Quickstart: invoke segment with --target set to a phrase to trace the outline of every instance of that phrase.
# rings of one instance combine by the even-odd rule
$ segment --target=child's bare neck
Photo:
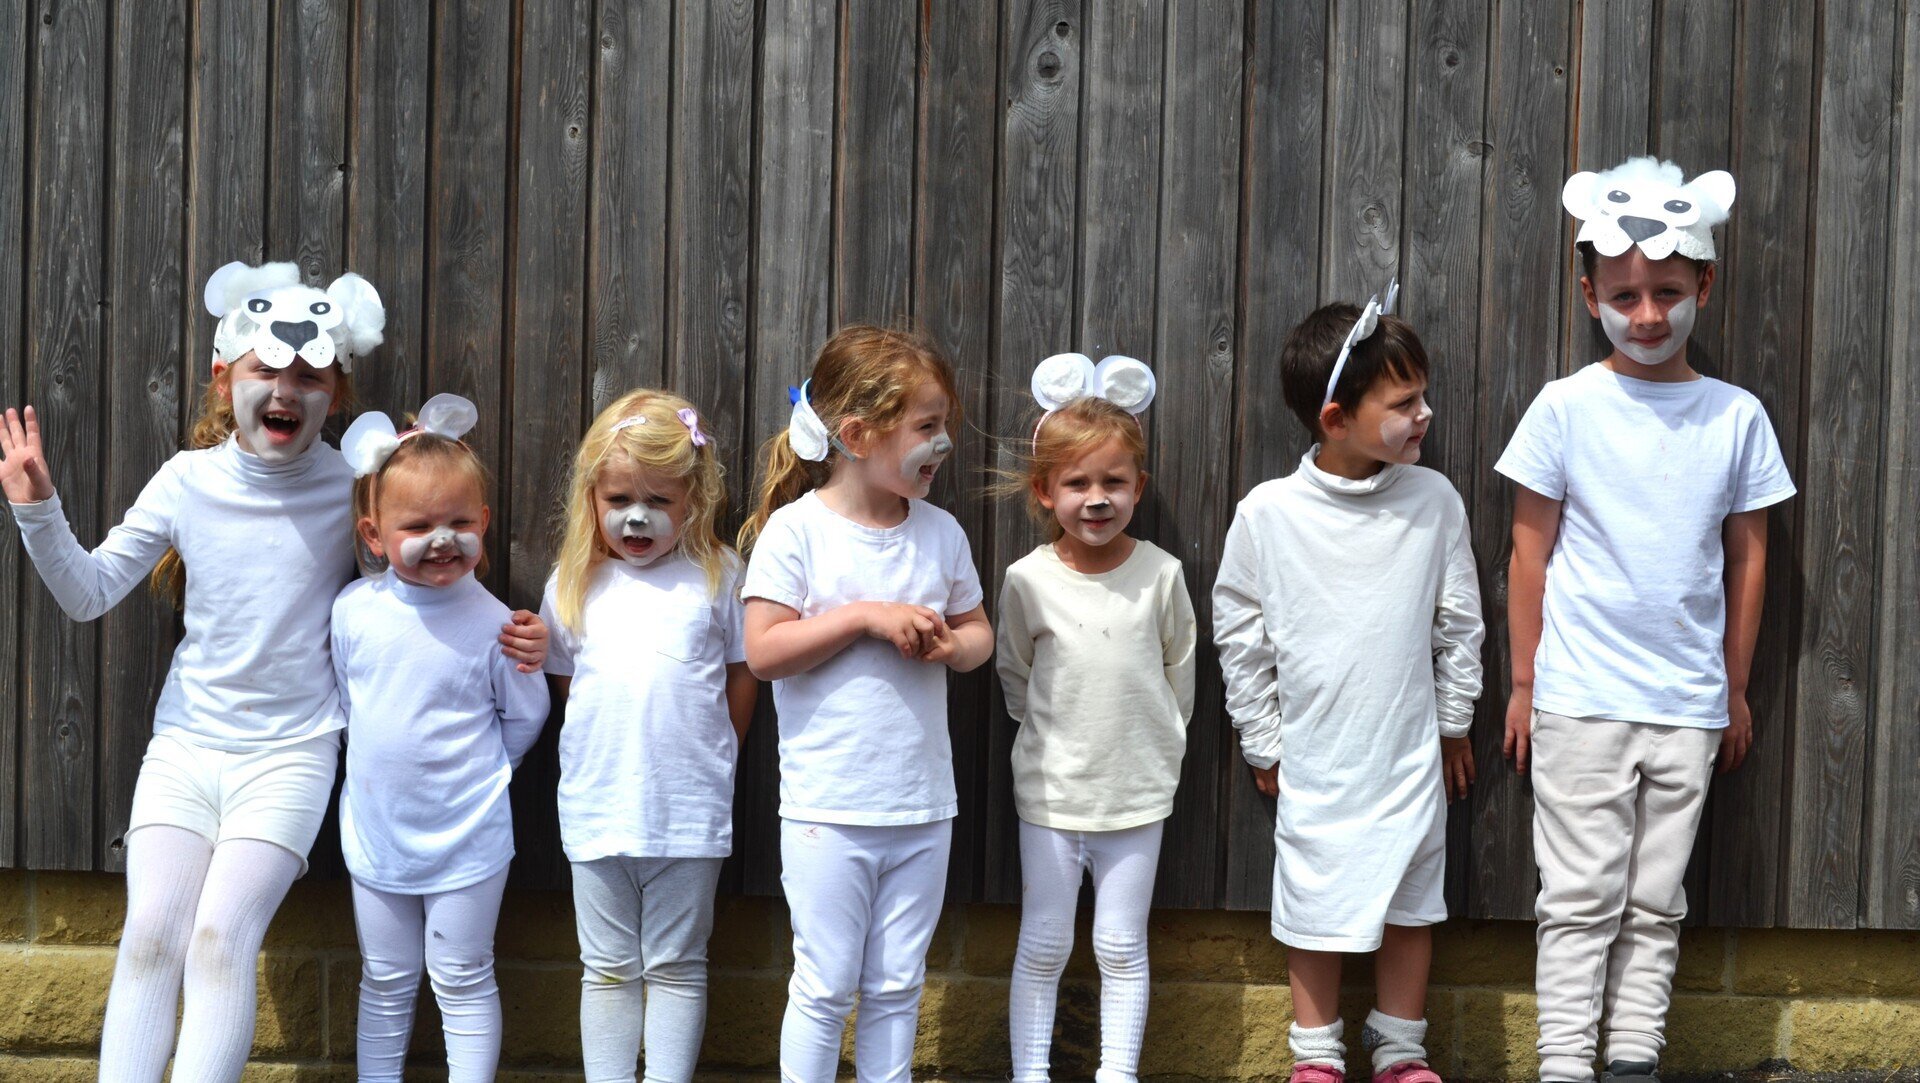
[[[1388,464],[1342,442],[1323,439],[1315,460],[1315,466],[1327,473],[1350,480],[1361,481],[1377,474]]]
[[[1674,356],[1656,365],[1646,365],[1626,357],[1617,350],[1604,359],[1602,364],[1618,375],[1650,382],[1685,382],[1698,379],[1699,375],[1687,362],[1687,349],[1684,345]]]
[[[838,463],[830,479],[816,490],[821,500],[837,514],[862,526],[883,529],[900,525],[908,516],[908,502],[896,493],[882,487],[867,484],[854,475],[848,464]]]
[[[1114,570],[1123,564],[1131,554],[1137,543],[1131,536],[1121,533],[1103,545],[1092,546],[1066,533],[1054,542],[1055,552],[1066,567],[1082,574],[1100,574]]]

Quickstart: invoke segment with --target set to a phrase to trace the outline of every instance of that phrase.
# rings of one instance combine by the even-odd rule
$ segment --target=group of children
[[[925,336],[858,324],[833,333],[792,398],[790,425],[765,446],[756,502],[732,549],[718,535],[726,501],[716,443],[696,405],[663,391],[635,390],[599,412],[574,456],[557,561],[537,614],[510,611],[484,588],[487,470],[461,438],[477,420],[471,402],[440,394],[403,431],[377,412],[356,419],[336,451],[316,438],[327,416],[351,407],[350,367],[380,342],[383,314],[373,287],[349,273],[323,291],[301,284],[291,264],[228,265],[206,285],[216,331],[212,381],[193,437],[91,553],[66,525],[31,407],[0,424],[0,482],[43,583],[76,620],[100,616],[146,575],[181,598],[184,626],[135,789],[128,845],[128,915],[107,1009],[99,1071],[110,1080],[237,1079],[253,1035],[254,954],[320,828],[346,735],[340,824],[363,960],[357,1042],[360,1079],[399,1080],[423,971],[441,1005],[450,1080],[491,1079],[503,1030],[491,948],[513,841],[507,783],[546,721],[550,690],[566,703],[557,804],[584,970],[579,1027],[588,1079],[653,1079],[689,1080],[701,1045],[715,886],[730,844],[735,762],[761,680],[772,680],[779,733],[782,882],[792,917],[794,968],[780,1042],[783,1078],[831,1080],[856,1001],[855,1069],[862,1081],[909,1077],[927,947],[942,908],[955,799],[944,675],[996,660],[1009,714],[1024,893],[1008,1015],[1014,1079],[1047,1080],[1054,1010],[1083,876],[1094,878],[1093,950],[1101,972],[1101,1082],[1135,1079],[1148,1002],[1147,912],[1193,709],[1197,627],[1179,558],[1124,532],[1144,495],[1153,372],[1133,358],[1057,354],[1034,370],[1035,425],[1003,436],[1026,468],[998,488],[1023,497],[1050,539],[1006,569],[993,627],[963,529],[926,498],[959,424],[953,367]],[[1712,232],[1733,200],[1732,178],[1641,160],[1568,181],[1562,200],[1579,219],[1584,298],[1615,350],[1539,394],[1495,469],[1517,483],[1508,598],[1514,674],[1504,745],[1535,788],[1542,1078],[1590,1081],[1603,1010],[1610,1079],[1643,1082],[1656,1072],[1683,908],[1682,877],[1712,765],[1737,766],[1752,735],[1744,694],[1764,581],[1765,508],[1794,493],[1759,401],[1687,366],[1686,338],[1714,283]],[[1386,300],[1321,307],[1291,332],[1278,364],[1287,405],[1316,440],[1292,475],[1256,486],[1237,507],[1213,589],[1214,636],[1243,753],[1276,806],[1273,934],[1288,947],[1295,1080],[1340,1083],[1346,1059],[1338,996],[1343,953],[1375,951],[1378,1001],[1361,1031],[1380,1083],[1438,1083],[1423,1049],[1431,925],[1444,919],[1445,804],[1475,778],[1467,732],[1482,683],[1480,596],[1464,504],[1444,476],[1415,465],[1430,424],[1427,354]]]

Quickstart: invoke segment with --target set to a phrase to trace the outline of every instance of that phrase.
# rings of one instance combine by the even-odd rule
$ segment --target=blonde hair
[[[597,416],[582,439],[573,464],[563,522],[563,534],[555,570],[555,614],[564,626],[577,634],[590,575],[601,562],[616,555],[603,539],[593,493],[603,467],[621,457],[640,467],[687,481],[688,510],[678,545],[705,573],[711,595],[721,590],[732,554],[718,536],[717,525],[727,507],[724,474],[711,433],[690,402],[665,391],[639,388],[618,399]],[[679,414],[691,409],[706,440],[702,446],[694,443],[691,430]],[[615,428],[621,421],[642,417],[646,423]]]
[[[223,365],[216,369],[205,389],[199,414],[190,431],[187,446],[189,450],[200,450],[220,445],[230,437],[237,426],[229,393],[231,365]],[[150,588],[155,594],[172,597],[176,608],[183,606],[186,578],[184,562],[177,550],[169,548],[154,568],[149,581]],[[351,409],[355,403],[349,374],[343,369],[335,368],[337,376],[333,396],[332,409]]]
[[[464,442],[428,432],[417,432],[404,438],[377,471],[355,480],[352,507],[356,552],[371,559],[372,553],[364,553],[359,528],[360,521],[369,518],[379,523],[379,490],[394,474],[447,472],[462,476],[478,491],[482,504],[486,503],[490,482],[489,474],[476,452]],[[484,577],[488,572],[490,564],[484,546],[474,574]]]
[[[1057,471],[1069,467],[1084,456],[1112,440],[1119,440],[1145,478],[1148,450],[1143,429],[1138,419],[1110,401],[1090,396],[1072,400],[1058,410],[1042,416],[1032,439],[1021,438],[1017,443],[1016,458],[1024,464],[1024,469],[998,472],[1000,479],[991,490],[997,497],[1024,495],[1029,516],[1046,530],[1050,541],[1057,541],[1064,532],[1056,516],[1040,502],[1039,495]]]
[[[931,379],[948,398],[954,424],[959,424],[960,405],[952,365],[930,337],[918,329],[884,328],[868,324],[851,324],[837,330],[821,348],[812,368],[807,398],[829,433],[836,437],[847,420],[857,421],[877,434],[887,433],[903,419],[911,394]],[[784,427],[761,447],[764,465],[756,509],[739,529],[739,551],[748,552],[773,513],[826,481],[838,449],[830,451],[827,462],[815,463],[800,458],[793,450]]]

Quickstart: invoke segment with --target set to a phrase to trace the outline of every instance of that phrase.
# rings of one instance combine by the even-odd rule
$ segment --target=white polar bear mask
[[[350,272],[340,276],[324,291],[301,283],[298,269],[293,263],[268,263],[255,268],[237,260],[215,271],[205,286],[205,305],[210,314],[220,318],[213,342],[215,362],[231,364],[251,351],[268,367],[284,370],[297,356],[318,369],[338,362],[342,371],[350,371],[352,360],[382,343],[385,313],[377,291],[363,278]]]
[[[1726,220],[1735,195],[1735,181],[1727,171],[1710,171],[1684,183],[1682,171],[1675,163],[1636,157],[1604,173],[1580,172],[1568,179],[1562,191],[1563,207],[1582,223],[1576,242],[1590,242],[1602,256],[1619,256],[1636,244],[1649,259],[1663,259],[1675,253],[1695,260],[1710,261],[1716,258],[1711,229]]]

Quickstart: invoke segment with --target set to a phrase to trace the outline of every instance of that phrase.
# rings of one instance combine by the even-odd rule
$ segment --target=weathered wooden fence
[[[554,549],[552,510],[573,443],[594,409],[631,385],[669,385],[705,407],[744,497],[754,446],[784,423],[787,389],[836,323],[913,316],[948,344],[965,375],[967,434],[938,498],[962,517],[988,580],[1033,542],[1020,511],[977,494],[996,437],[1024,432],[1029,368],[1058,349],[1134,353],[1158,369],[1153,500],[1141,530],[1184,559],[1204,623],[1220,542],[1239,494],[1292,467],[1305,442],[1283,407],[1273,367],[1286,329],[1321,301],[1364,298],[1399,273],[1404,309],[1434,353],[1437,424],[1426,455],[1467,497],[1494,630],[1476,736],[1482,779],[1454,814],[1449,887],[1457,914],[1530,916],[1529,793],[1498,756],[1506,668],[1500,622],[1510,493],[1490,467],[1538,385],[1599,355],[1578,298],[1558,191],[1566,174],[1647,150],[1739,179],[1720,282],[1695,338],[1703,366],[1758,392],[1769,409],[1804,495],[1774,513],[1767,615],[1751,692],[1758,738],[1748,765],[1717,782],[1693,877],[1695,910],[1716,924],[1920,927],[1920,389],[1909,345],[1920,333],[1920,4],[1870,0],[1084,0],[439,0],[0,0],[0,400],[38,404],[60,490],[82,539],[97,540],[180,441],[207,374],[212,324],[197,302],[205,275],[230,258],[295,258],[316,283],[351,267],[373,279],[389,304],[388,344],[354,373],[361,404],[394,412],[452,390],[483,404],[474,442],[495,469],[494,585],[519,606],[534,603]],[[175,632],[168,607],[140,594],[95,626],[69,623],[26,568],[9,521],[0,547],[0,865],[117,869],[135,774]],[[1268,897],[1270,817],[1239,764],[1210,650],[1159,886],[1166,905],[1260,907]],[[1013,899],[1018,889],[1005,716],[986,673],[954,683],[952,731],[963,800],[954,853],[954,898]],[[763,710],[741,770],[734,888],[777,891],[773,730]],[[524,882],[559,884],[552,732],[516,784]]]

